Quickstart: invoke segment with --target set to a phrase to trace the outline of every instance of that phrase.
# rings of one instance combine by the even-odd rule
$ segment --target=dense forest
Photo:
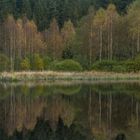
[[[27,70],[73,70],[100,69],[106,70],[106,66],[110,70],[116,70],[127,71],[125,70],[134,71],[140,70],[139,58],[140,46],[140,1],[126,0],[54,0],[0,0],[0,67],[0,71],[8,70],[12,71]]]
[[[97,9],[101,7],[107,8],[105,7],[107,7],[109,3],[111,3],[115,4],[119,13],[123,13],[126,12],[126,9],[129,4],[135,0],[0,0],[0,19],[2,20],[6,19],[5,18],[8,14],[12,14],[16,19],[26,16],[27,16],[28,19],[33,19],[37,25],[39,30],[43,30],[46,29],[47,26],[48,28],[50,23],[54,17],[56,18],[59,25],[61,27],[63,26],[64,22],[70,19],[75,25],[78,23],[80,18],[81,18],[88,13],[88,10],[90,6],[96,7],[94,8]]]

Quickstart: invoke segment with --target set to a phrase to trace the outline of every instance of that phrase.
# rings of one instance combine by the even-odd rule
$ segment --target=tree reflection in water
[[[0,84],[0,140],[55,140],[55,139],[60,140],[124,140],[140,140],[140,125],[139,121],[140,117],[140,110],[139,106],[140,100],[140,87],[139,83],[96,83],[98,84],[68,85],[29,85],[24,84],[22,85],[18,85],[10,84],[8,85]]]
[[[83,128],[82,126],[73,124],[69,127],[65,125],[64,124],[62,119],[60,117],[56,128],[54,131],[51,127],[49,121],[46,121],[42,119],[38,119],[34,129],[31,131],[26,129],[26,128],[19,132],[20,131],[15,130],[12,136],[8,136],[1,128],[0,133],[0,138],[3,138],[0,140],[93,140],[94,138],[90,133],[90,131]]]

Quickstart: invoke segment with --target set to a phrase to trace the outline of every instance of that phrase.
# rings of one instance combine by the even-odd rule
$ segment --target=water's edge
[[[103,80],[110,80],[112,81],[117,80],[121,81],[119,80],[140,80],[140,73],[123,73],[105,72],[57,72],[47,71],[44,71],[40,72],[6,72],[0,73],[0,81],[43,81],[41,80],[45,81],[62,80],[72,81],[76,80],[77,81],[82,81],[86,80],[90,81]]]

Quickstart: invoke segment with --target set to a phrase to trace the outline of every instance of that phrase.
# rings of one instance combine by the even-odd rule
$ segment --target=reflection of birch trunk
[[[14,103],[13,98],[13,87],[11,85],[10,96],[10,111],[11,109],[10,116],[10,120],[11,126],[14,126],[14,108],[13,101]]]
[[[108,93],[107,96],[107,110],[106,108],[107,112],[107,131],[109,128],[109,117],[108,104]]]
[[[101,97],[101,93],[99,93],[99,105],[100,109],[99,114],[99,128],[101,128],[102,118],[102,103],[101,99],[102,101]]]
[[[110,101],[109,114],[109,121],[110,133],[110,137],[111,135],[111,131],[112,127],[111,129],[112,121],[112,96],[110,92]]]
[[[139,102],[137,100],[136,105],[136,112],[137,122],[137,126],[139,126]]]
[[[13,114],[14,112],[14,119],[13,117],[14,121],[14,125],[16,122],[16,96],[14,92],[14,88],[13,91],[13,103],[14,107],[13,105],[14,108],[13,112],[14,110]]]
[[[92,92],[91,94],[91,89],[90,87],[89,100],[89,109],[88,113],[89,117],[89,125],[91,129],[92,127],[92,118],[91,113],[92,105],[91,107],[92,101],[92,94],[91,96]]]
[[[134,100],[132,95],[131,104],[131,120],[133,120],[133,110]]]
[[[27,103],[26,94],[24,97],[25,109],[26,115],[27,113]],[[27,120],[26,119],[26,121],[27,121]]]
[[[7,104],[5,102],[4,107],[4,112],[5,110],[4,114],[4,118],[6,121],[7,113]]]
[[[29,100],[30,98],[29,107],[29,119],[30,121],[32,117],[31,116],[32,112],[31,114],[32,110],[31,108],[32,104],[32,99],[30,95]]]

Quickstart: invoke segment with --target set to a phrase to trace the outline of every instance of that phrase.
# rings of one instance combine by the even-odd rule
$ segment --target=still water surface
[[[98,83],[68,83],[64,82],[64,83],[59,82],[57,83],[16,83],[1,83],[0,86],[0,140],[140,140],[140,82],[128,82],[112,83],[108,82],[106,83],[102,82]]]

